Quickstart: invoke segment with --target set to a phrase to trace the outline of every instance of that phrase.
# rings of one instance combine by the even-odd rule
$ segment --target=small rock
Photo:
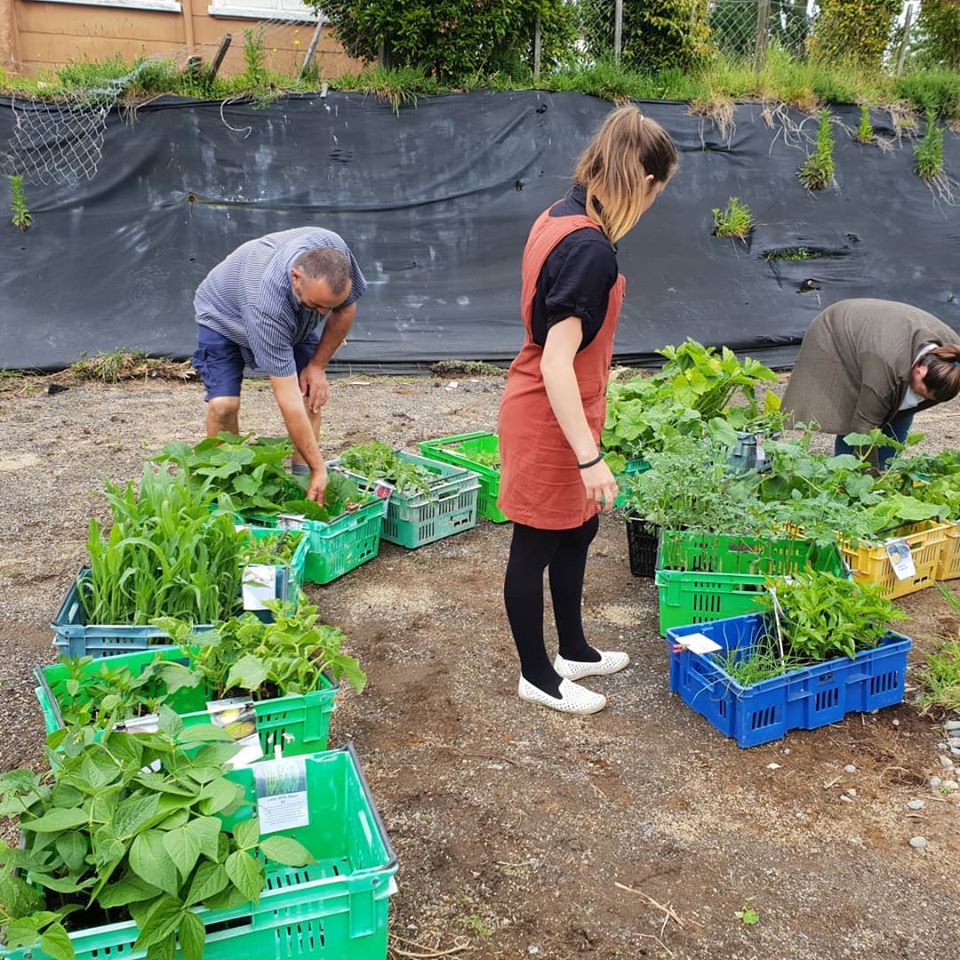
[[[856,797],[857,793],[856,789],[852,788],[850,788],[846,790],[847,795],[851,797]]]
[[[527,951],[527,953],[531,955],[535,955],[539,954],[540,950],[539,946],[535,945],[529,945]]]
[[[942,756],[939,758],[942,766],[948,769],[954,767],[954,762],[951,757],[946,756]]]
[[[918,811],[923,809],[925,805],[924,801],[917,799],[908,801],[906,805],[909,810],[914,811]]]
[[[899,727],[900,723],[899,719],[893,719],[891,724],[895,727]]]
[[[790,748],[783,748],[783,753],[785,756],[790,755],[791,751]]]
[[[951,754],[955,756],[960,756],[960,747],[951,747],[950,750]]]
[[[952,720],[950,721],[946,721],[943,725],[943,729],[948,732],[953,731],[960,731],[960,721],[956,720]]]
[[[942,742],[937,744],[937,750],[941,752],[947,752],[950,748],[948,744]]]
[[[919,850],[924,850],[927,846],[927,840],[921,836],[914,836],[909,841],[909,845],[913,848]]]
[[[846,794],[841,794],[840,796],[840,800],[848,803],[852,803],[853,801],[851,797]]]
[[[776,770],[781,768],[780,764],[773,762],[767,765],[767,769],[772,770]]]
[[[851,764],[848,764],[843,767],[844,772],[851,774],[856,772],[857,769],[855,765]]]
[[[934,789],[938,789],[942,784],[941,778],[935,776],[930,778],[929,782],[929,786]]]
[[[957,781],[951,780],[947,780],[942,783],[942,788],[951,792],[957,791],[960,787]]]

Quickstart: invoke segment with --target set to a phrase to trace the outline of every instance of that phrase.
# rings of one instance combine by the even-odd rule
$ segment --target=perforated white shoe
[[[519,682],[518,695],[523,700],[548,707],[560,712],[579,715],[588,715],[601,711],[606,705],[606,697],[579,685],[567,679],[562,680],[559,687],[560,698],[556,698],[541,690],[521,677]]]
[[[593,662],[567,660],[558,655],[554,662],[554,669],[561,677],[575,681],[591,676],[609,675],[624,669],[630,662],[629,656],[626,652],[612,651],[598,651],[601,655],[601,660]]]

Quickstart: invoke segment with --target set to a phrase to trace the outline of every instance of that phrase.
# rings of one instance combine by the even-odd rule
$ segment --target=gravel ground
[[[606,712],[576,720],[520,703],[515,696],[517,668],[499,593],[510,528],[482,522],[476,529],[412,553],[386,544],[375,561],[326,587],[308,589],[327,620],[343,628],[371,678],[363,695],[342,694],[332,726],[332,745],[354,740],[401,863],[390,920],[395,958],[423,953],[484,958],[684,958],[688,960],[838,960],[946,960],[960,955],[960,804],[928,780],[956,778],[940,764],[941,729],[907,704],[743,752],[669,693],[666,644],[657,636],[657,596],[651,582],[630,577],[622,520],[604,516],[588,569],[584,617],[596,645],[629,650],[633,667],[596,684],[611,700]],[[112,386],[70,383],[64,392],[48,394],[49,379],[0,380],[0,474],[4,495],[0,538],[1,768],[39,764],[42,724],[30,678],[33,665],[53,659],[48,624],[81,562],[88,518],[104,514],[100,478],[135,478],[144,459],[170,440],[196,441],[202,432],[201,390],[194,384],[144,381]],[[411,449],[420,439],[493,427],[502,384],[499,378],[449,380],[352,377],[334,383],[326,415],[324,449],[332,456],[349,443],[378,438]],[[911,619],[903,629],[915,637],[912,672],[938,634],[958,628],[938,594],[930,590],[901,602]],[[241,427],[264,435],[281,433],[280,420],[265,383],[246,383]],[[928,432],[927,448],[958,444],[960,409],[953,404],[920,415],[917,426]],[[734,915],[749,904],[761,917],[757,925],[745,926]],[[918,835],[928,842],[922,851],[908,845]]]

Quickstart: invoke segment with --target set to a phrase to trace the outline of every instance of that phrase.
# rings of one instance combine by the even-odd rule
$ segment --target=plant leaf
[[[30,916],[19,919],[13,920],[4,928],[4,936],[7,947],[14,949],[22,947],[29,947],[36,943],[39,936],[39,926],[36,920]]]
[[[283,836],[271,836],[261,841],[260,848],[264,855],[275,862],[288,866],[300,867],[316,862],[314,857],[306,847],[295,839]]]
[[[232,666],[224,686],[227,690],[237,687],[252,691],[258,690],[266,680],[268,675],[267,667],[262,659],[252,654],[246,654]]]
[[[186,880],[193,869],[200,855],[200,843],[188,824],[162,834],[163,847],[179,871],[182,879]]]
[[[242,849],[250,849],[256,847],[261,836],[259,819],[254,816],[245,820],[239,821],[235,826],[233,832],[238,846]]]
[[[55,844],[57,851],[72,874],[79,874],[83,871],[84,863],[88,850],[88,845],[85,833],[71,831],[62,834],[57,837]]]
[[[179,938],[183,956],[183,960],[203,960],[206,931],[202,920],[193,912],[188,910],[183,916],[179,930]]]
[[[225,867],[221,864],[209,862],[202,862],[199,866],[191,884],[186,901],[187,907],[203,903],[210,898],[222,892],[230,882]]]
[[[159,943],[174,933],[181,920],[184,913],[184,908],[180,901],[174,896],[160,898],[148,911],[140,928],[140,933],[135,945],[135,950]]]
[[[262,867],[258,861],[244,851],[236,851],[228,857],[225,866],[228,877],[247,900],[253,903],[257,903],[264,888],[265,881]]]
[[[157,816],[159,800],[156,794],[147,797],[137,796],[130,797],[119,803],[113,821],[114,832],[119,839],[124,840],[130,839],[142,829],[144,825]]]
[[[53,960],[75,960],[75,949],[64,926],[60,923],[53,923],[40,937],[40,948]]]
[[[145,881],[133,873],[129,873],[124,879],[116,883],[110,884],[102,891],[97,900],[100,906],[105,909],[125,906],[154,898],[160,893],[159,889],[152,884]]]
[[[129,858],[130,866],[140,878],[155,885],[172,897],[178,894],[179,886],[177,868],[164,846],[164,834],[156,830],[151,830],[137,836],[130,849]]]
[[[72,809],[54,808],[50,812],[34,820],[20,822],[21,829],[27,831],[51,833],[71,830],[88,823],[89,815],[81,809]]]

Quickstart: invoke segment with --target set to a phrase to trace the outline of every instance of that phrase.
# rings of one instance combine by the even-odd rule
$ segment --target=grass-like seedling
[[[825,109],[820,112],[820,117],[815,149],[807,158],[798,171],[798,178],[808,190],[823,190],[834,181],[835,165],[833,156],[834,144],[830,111]]]
[[[875,137],[870,117],[869,108],[865,105],[861,103],[860,110],[860,119],[856,133],[856,140],[862,144],[869,144],[873,142]]]
[[[929,183],[942,176],[944,171],[943,148],[944,136],[943,129],[936,123],[936,115],[931,111],[927,116],[927,131],[921,142],[914,148],[915,164],[915,171],[918,176]]]
[[[32,215],[27,206],[24,192],[22,176],[10,176],[9,180],[11,192],[11,223],[22,231],[28,230],[32,225]]]
[[[713,213],[715,228],[715,235],[719,237],[733,237],[745,241],[754,225],[754,221],[750,208],[737,197],[730,197],[725,209],[714,208]]]

